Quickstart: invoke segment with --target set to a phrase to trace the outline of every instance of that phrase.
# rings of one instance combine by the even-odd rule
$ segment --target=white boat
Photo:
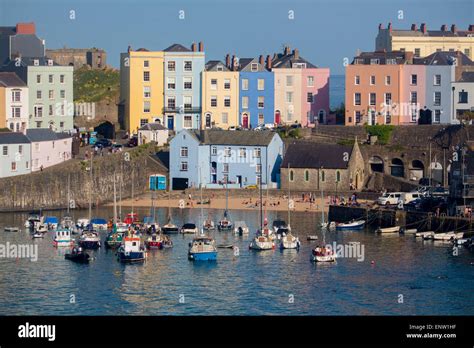
[[[365,222],[364,220],[355,220],[345,223],[340,223],[336,224],[336,230],[360,230],[364,228]]]
[[[424,232],[419,232],[415,233],[415,237],[418,238],[424,238],[426,236],[430,236],[434,234],[434,232],[432,231],[426,231]]]
[[[301,245],[301,244],[298,237],[292,235],[291,232],[290,233],[281,237],[280,245],[280,249],[299,249]]]
[[[209,218],[205,220],[203,224],[203,229],[206,230],[213,230],[215,229],[215,225],[213,220],[208,217]]]
[[[423,240],[433,240],[434,238],[435,233],[433,232],[425,234],[422,237]]]
[[[47,233],[48,231],[48,229],[46,225],[42,224],[38,225],[35,229],[35,232],[43,233]]]
[[[400,229],[400,226],[395,226],[393,227],[383,228],[379,228],[375,231],[378,233],[399,233]]]
[[[118,222],[115,224],[116,232],[121,232],[121,233],[129,231],[128,230],[128,225],[126,223],[120,222]]]
[[[275,234],[281,229],[286,229],[288,228],[287,223],[283,220],[274,220],[272,224],[272,227]]]
[[[61,227],[64,228],[70,229],[72,230],[75,226],[75,224],[73,218],[70,216],[67,215],[63,217],[61,221]]]
[[[67,228],[62,228],[64,229],[59,229],[55,231],[55,234],[53,238],[53,245],[58,247],[65,246],[73,246],[74,244],[74,240],[71,236],[71,230]]]
[[[275,244],[273,240],[269,237],[269,233],[265,233],[265,229],[264,228],[263,232],[258,231],[256,236],[251,242],[249,246],[250,249],[255,250],[271,250],[275,249]]]
[[[30,212],[25,224],[25,227],[30,228],[32,229],[37,227],[37,226],[43,222],[43,217],[40,211]]]
[[[32,238],[44,238],[44,234],[40,232],[36,231],[33,235]]]
[[[401,229],[400,232],[404,234],[415,234],[419,231],[416,228],[414,229]]]
[[[319,247],[319,246],[312,250],[311,260],[315,262],[335,262],[336,260],[336,253],[331,249],[330,249],[323,247]]]
[[[234,227],[234,233],[240,236],[249,234],[249,229],[245,222],[246,221],[236,221]]]
[[[77,228],[85,229],[89,225],[90,221],[89,219],[85,218],[81,218],[77,220],[76,225]]]
[[[218,226],[217,226],[219,231],[226,231],[233,230],[233,224],[230,218],[229,219],[228,204],[228,184],[226,180],[226,204],[223,219],[218,222]]]
[[[13,227],[9,226],[11,227],[4,227],[4,231],[7,232],[19,232],[19,228],[17,227]]]
[[[449,232],[443,233],[436,233],[433,235],[433,239],[436,240],[450,241],[452,240],[459,239],[463,238],[464,234],[463,232],[456,233],[453,231]]]
[[[119,261],[123,263],[143,262],[146,260],[147,254],[144,247],[141,243],[141,239],[135,235],[131,234],[132,235],[126,236],[123,240],[122,245],[118,248],[117,254]]]
[[[196,225],[193,223],[186,223],[181,227],[180,232],[180,233],[185,234],[196,234],[198,233],[198,229]]]
[[[461,239],[455,239],[454,242],[456,245],[464,245],[469,243],[469,239],[467,238],[459,238]]]

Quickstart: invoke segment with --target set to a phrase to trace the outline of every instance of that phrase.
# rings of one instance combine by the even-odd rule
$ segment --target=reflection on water
[[[210,232],[218,244],[233,244],[240,249],[237,257],[232,249],[219,249],[218,262],[192,263],[187,258],[187,249],[192,235],[173,235],[174,249],[150,251],[146,264],[124,265],[117,261],[114,251],[103,249],[88,252],[95,258],[89,265],[76,264],[63,259],[67,248],[53,248],[51,231],[44,239],[32,240],[29,232],[3,233],[3,226],[23,226],[26,214],[0,214],[0,243],[38,244],[38,262],[22,259],[0,259],[0,314],[17,315],[214,315],[258,315],[269,314],[292,315],[355,315],[474,314],[474,307],[469,305],[474,299],[474,254],[463,248],[459,248],[459,256],[453,256],[451,243],[419,241],[412,236],[380,236],[370,231],[326,233],[326,243],[336,242],[342,244],[359,242],[365,246],[365,261],[359,262],[354,258],[341,258],[332,264],[315,264],[310,262],[310,250],[319,242],[306,242],[306,236],[317,234],[322,242],[322,233],[316,229],[320,215],[308,213],[293,213],[292,218],[293,230],[303,242],[300,250],[251,251],[247,247],[258,226],[259,212],[231,211],[232,220],[245,220],[251,231],[248,236],[235,236],[230,232]],[[172,210],[173,221],[179,225],[188,222],[198,222],[200,210]],[[285,212],[269,212],[269,222],[277,218],[286,219]],[[159,222],[164,223],[167,215],[167,209],[157,209]],[[113,209],[101,208],[95,214],[108,218]],[[210,210],[215,222],[222,216],[222,211]],[[87,212],[76,212],[75,219],[87,216]],[[137,209],[141,217],[149,212],[144,209]],[[399,294],[403,295],[404,303],[398,303]],[[59,211],[49,214],[60,216]],[[107,232],[102,232],[103,240]]]

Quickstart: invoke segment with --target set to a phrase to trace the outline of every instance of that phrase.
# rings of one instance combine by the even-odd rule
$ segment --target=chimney
[[[454,33],[458,32],[457,31],[457,28],[455,24],[452,24],[451,28],[451,32]]]
[[[132,50],[131,46],[129,45],[127,49],[127,51],[129,54]]]
[[[203,43],[201,40],[199,43],[199,52],[204,52],[204,48]]]
[[[236,56],[234,55],[232,55],[231,66],[230,65],[230,70],[235,71],[236,66],[235,61],[236,63]]]
[[[392,31],[392,24],[390,21],[388,24],[388,29],[391,34]]]
[[[196,43],[193,42],[191,46],[191,50],[194,52],[196,52],[197,46],[196,48]]]
[[[412,51],[405,51],[405,60],[407,64],[413,64],[413,60],[414,54]]]
[[[19,34],[35,34],[35,26],[34,22],[29,22],[31,23],[17,23],[16,28],[16,33]]]
[[[298,49],[294,49],[293,52],[294,57],[295,59],[299,59],[299,51]]]
[[[272,68],[272,59],[270,55],[267,55],[266,60],[266,67],[268,71],[269,69],[269,72]]]
[[[261,55],[259,57],[259,63],[262,68],[264,65],[264,57],[265,56]]]
[[[413,31],[417,31],[417,25],[416,24],[412,24],[411,26],[411,30]]]
[[[225,63],[226,67],[230,69],[231,65],[230,64],[230,54],[227,54],[226,56]]]
[[[289,46],[285,46],[284,50],[284,54],[285,56],[289,55],[291,51],[290,52],[290,48]]]
[[[472,31],[470,32],[474,31],[474,25],[472,24],[470,24],[468,28],[468,31]]]
[[[422,23],[420,28],[423,33],[426,34],[427,30],[427,27],[425,23]]]
[[[379,23],[378,29],[379,31],[383,29],[384,29],[382,23]]]
[[[445,31],[447,30],[447,25],[444,24],[442,25],[440,30],[444,32]]]

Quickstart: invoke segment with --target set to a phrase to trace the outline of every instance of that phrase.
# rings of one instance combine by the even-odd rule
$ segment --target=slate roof
[[[378,59],[380,65],[386,64],[388,59],[395,59],[397,64],[405,64],[407,60],[406,52],[400,51],[393,51],[389,52],[381,51],[375,51],[373,52],[361,52],[358,56],[354,57],[352,64],[361,65],[370,65],[372,59]]]
[[[23,80],[22,80],[13,72],[0,72],[0,86],[7,87],[26,87],[26,85]]]
[[[218,60],[210,60],[212,61],[208,61],[205,66],[205,71],[217,71],[217,66],[222,66],[223,68],[222,72],[223,71],[230,71],[225,65],[224,63]]]
[[[174,44],[170,46],[163,50],[166,52],[192,52],[192,50],[180,44],[174,43],[176,44]]]
[[[474,63],[463,53],[459,51],[455,52],[443,51],[439,51],[441,52],[436,52],[428,56],[422,58],[418,58],[414,59],[414,64],[429,65],[452,65],[454,60],[452,59],[457,57],[459,65],[474,65]]]
[[[474,82],[474,72],[463,72],[458,82]]]
[[[48,128],[36,128],[34,129],[27,129],[26,134],[26,135],[31,141],[32,142],[36,142],[51,141],[63,139],[71,136],[65,133],[56,133],[50,129]],[[66,136],[63,135],[66,134]]]
[[[190,132],[199,140],[201,144],[212,145],[231,145],[254,146],[267,146],[272,140],[276,133],[269,131],[241,131],[215,130],[211,129],[202,131],[196,130]]]
[[[257,72],[267,71],[265,67],[265,63],[263,66],[259,63],[259,59],[257,58],[240,58],[239,60],[239,64],[238,71],[246,71],[251,72],[251,63],[257,63],[258,65]]]
[[[23,133],[19,132],[0,132],[0,144],[21,144],[30,143],[30,141]]]
[[[166,130],[168,129],[159,123],[155,122],[153,123],[148,123],[141,127],[139,130],[146,130],[150,131],[157,130]]]
[[[313,168],[317,169],[322,167],[325,169],[347,169],[348,165],[348,161],[344,161],[344,153],[347,152],[350,156],[352,152],[352,147],[334,144],[325,144],[305,142],[299,142],[297,143],[293,143],[288,146],[282,163],[280,168],[287,168],[289,164],[290,168]]]
[[[297,59],[295,56],[293,52],[287,55],[281,53],[275,55],[272,61],[272,67],[275,68],[292,68],[295,63],[306,63],[306,68],[316,68],[318,67],[314,65],[299,55]]]
[[[34,61],[38,59],[39,66],[48,66],[48,61],[52,58],[44,57],[22,57],[20,62],[20,66],[26,67],[27,66],[34,66]],[[12,66],[16,67],[16,61],[14,60],[10,60],[5,66],[10,67],[8,66]],[[53,66],[61,66],[55,62],[53,61]]]
[[[424,33],[419,29],[415,31],[408,29],[401,30],[403,29],[393,29],[391,35],[394,36],[418,37],[456,37],[465,37],[469,35],[474,33],[470,31],[457,30],[455,34],[450,30],[444,30],[446,31],[438,30],[428,30]]]

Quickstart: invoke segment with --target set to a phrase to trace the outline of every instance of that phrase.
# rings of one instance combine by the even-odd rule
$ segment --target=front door
[[[242,176],[240,175],[237,176],[237,181],[239,185],[239,187],[242,187]]]
[[[172,130],[173,128],[174,130],[174,116],[168,116],[167,121],[168,119],[168,129]]]
[[[244,113],[242,117],[242,124],[243,128],[248,128],[249,126],[249,122],[248,118],[249,120],[248,114]]]
[[[210,114],[206,114],[205,123],[205,127],[207,128],[211,128],[211,116]]]
[[[275,113],[275,122],[277,125],[280,124],[281,120],[280,110],[279,112],[278,109]]]

